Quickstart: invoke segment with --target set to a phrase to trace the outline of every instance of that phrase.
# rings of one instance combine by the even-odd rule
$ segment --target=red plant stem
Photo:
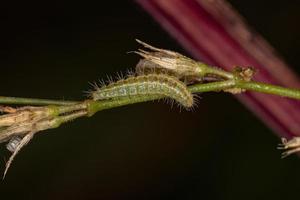
[[[204,61],[210,64],[219,66],[231,71],[234,66],[252,66],[259,70],[254,80],[289,87],[300,87],[299,79],[291,69],[275,54],[273,49],[264,39],[248,27],[244,21],[230,5],[223,0],[135,0],[147,11],[182,45],[196,58]],[[289,137],[300,135],[300,102],[295,100],[253,92],[247,92],[247,93],[237,96],[241,101],[282,137]]]

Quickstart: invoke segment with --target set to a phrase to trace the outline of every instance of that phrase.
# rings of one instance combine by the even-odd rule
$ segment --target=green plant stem
[[[39,105],[59,105],[53,108],[57,110],[57,115],[63,114],[57,117],[59,124],[62,124],[79,117],[86,116],[91,116],[95,113],[102,110],[109,109],[126,105],[160,99],[165,97],[158,95],[156,96],[141,96],[137,98],[132,98],[128,97],[124,98],[107,100],[99,101],[88,100],[80,102],[72,101],[59,101],[43,99],[20,98],[10,97],[0,97],[0,103],[16,104]],[[241,80],[233,79],[223,81],[192,85],[188,87],[189,91],[193,93],[204,92],[209,92],[214,91],[216,92],[226,90],[226,89],[237,88],[248,90],[288,97],[296,99],[300,99],[300,90],[287,88],[282,87],[269,84],[262,83],[251,81],[249,82]]]
[[[234,87],[236,84],[235,80],[226,80],[228,81],[211,82],[213,83],[198,84],[192,85],[188,87],[189,91],[193,93],[203,92],[220,91]]]
[[[262,83],[231,80],[215,82],[210,83],[193,85],[188,87],[191,92],[194,93],[201,92],[220,91],[233,88],[238,88],[250,90],[265,93],[288,97],[296,99],[300,99],[300,90],[281,87]],[[89,114],[92,115],[97,112],[103,110],[135,103],[143,102],[158,99],[163,97],[146,97],[137,99],[125,98],[116,100],[94,101],[90,101],[88,106],[89,110]]]
[[[234,79],[235,77],[235,75],[234,74],[223,70],[217,67],[210,66],[203,63],[199,63],[199,67],[203,70],[205,75],[210,74],[215,76],[219,76],[224,78],[227,79]],[[204,75],[199,74],[200,77]]]
[[[87,108],[85,104],[81,102],[77,102],[79,103],[63,106],[59,106],[55,107],[55,108],[57,115],[59,115],[69,113],[76,112],[74,111],[86,110]]]
[[[233,88],[237,88],[265,93],[270,94],[281,96],[288,97],[295,99],[300,99],[300,90],[296,89],[286,88],[269,84],[261,83],[252,81],[248,82],[239,80],[230,79],[230,80],[209,83],[201,84],[196,84],[188,87],[192,93],[202,92],[221,91],[227,89]],[[84,105],[80,102],[74,101],[64,101],[58,100],[38,99],[27,98],[5,97],[0,97],[0,103],[5,104],[11,104],[42,105],[60,105],[60,113],[77,110],[84,109],[86,105]],[[90,115],[101,110],[112,108],[135,103],[149,101],[162,98],[164,97],[157,96],[155,97],[142,97],[138,99],[126,98],[116,100],[94,101],[87,101],[89,102],[93,102],[89,104],[91,110],[89,111]]]
[[[27,105],[64,105],[71,105],[77,103],[79,102],[74,101],[56,100],[43,99],[29,98],[11,97],[6,97],[0,96],[0,103],[3,104],[10,104]]]
[[[252,82],[241,81],[237,81],[235,87],[247,90],[250,90],[263,93],[271,94],[279,96],[292,98],[295,99],[300,99],[300,90],[298,89],[287,88],[273,85],[269,84],[251,81]]]
[[[60,126],[62,124],[73,120],[77,118],[82,117],[87,115],[87,111],[81,110],[82,111],[78,111],[64,116],[59,116],[55,118],[56,123],[56,127]]]
[[[164,96],[154,96],[156,97],[150,96],[152,97],[144,96],[146,97],[134,98],[122,98],[115,100],[94,101],[87,101],[88,107],[88,111],[89,115],[92,115],[97,112],[103,110],[122,106],[136,103],[143,102],[164,98]],[[226,80],[228,81],[223,81],[210,83],[202,84],[198,84],[191,86],[188,87],[190,91],[194,93],[199,92],[220,91],[226,89],[232,88],[235,84],[235,80]]]
[[[143,102],[159,99],[164,97],[160,96],[161,97],[157,96],[155,97],[153,96],[149,97],[139,98],[124,98],[108,100],[98,101],[89,100],[91,101],[86,101],[88,110],[88,116],[91,116],[97,112],[101,111],[102,110],[109,109],[126,105]]]

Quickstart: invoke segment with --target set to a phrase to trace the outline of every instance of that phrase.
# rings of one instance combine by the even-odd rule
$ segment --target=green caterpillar
[[[181,105],[186,108],[191,108],[194,103],[193,95],[189,91],[185,84],[177,79],[176,77],[164,74],[146,74],[148,75],[132,76],[109,84],[101,87],[96,87],[95,91],[91,92],[90,96],[94,100],[120,99],[125,98],[138,99],[136,98],[145,99],[166,98],[170,98],[176,101]]]

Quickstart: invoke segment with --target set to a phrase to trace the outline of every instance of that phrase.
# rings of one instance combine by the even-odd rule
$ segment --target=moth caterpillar
[[[181,105],[186,108],[192,107],[194,102],[193,97],[184,83],[180,81],[175,77],[165,74],[148,74],[144,75],[136,76],[131,76],[125,79],[122,79],[116,82],[111,83],[108,85],[100,87],[96,87],[95,91],[92,92],[90,96],[91,96],[93,100],[118,99],[125,98],[139,98],[143,99],[160,98],[170,98],[176,101]],[[150,98],[144,98],[148,96]]]

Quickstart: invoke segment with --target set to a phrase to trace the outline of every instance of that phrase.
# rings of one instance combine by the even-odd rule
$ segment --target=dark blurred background
[[[197,109],[193,112],[180,111],[160,102],[143,103],[99,112],[91,118],[83,118],[55,129],[42,132],[35,137],[28,146],[24,148],[14,161],[4,181],[0,181],[0,199],[156,199],[252,199],[299,199],[300,179],[300,159],[296,155],[282,160],[276,146],[279,142],[278,137],[231,95],[219,93],[202,94]],[[77,2],[57,1],[11,1],[1,2],[0,61],[1,70],[0,89],[2,96],[12,96],[63,99],[82,99],[85,90],[90,89],[89,82],[101,79],[106,80],[106,75],[114,75],[118,72],[134,67],[138,60],[138,56],[125,53],[139,48],[134,39],[138,38],[159,47],[170,49],[189,55],[165,31],[133,1],[100,1],[93,3],[86,1]],[[300,5],[299,1],[259,0],[246,1],[230,0],[241,13],[283,56],[290,65],[299,73],[299,35]],[[0,147],[0,170],[2,173],[9,154],[3,143]]]

